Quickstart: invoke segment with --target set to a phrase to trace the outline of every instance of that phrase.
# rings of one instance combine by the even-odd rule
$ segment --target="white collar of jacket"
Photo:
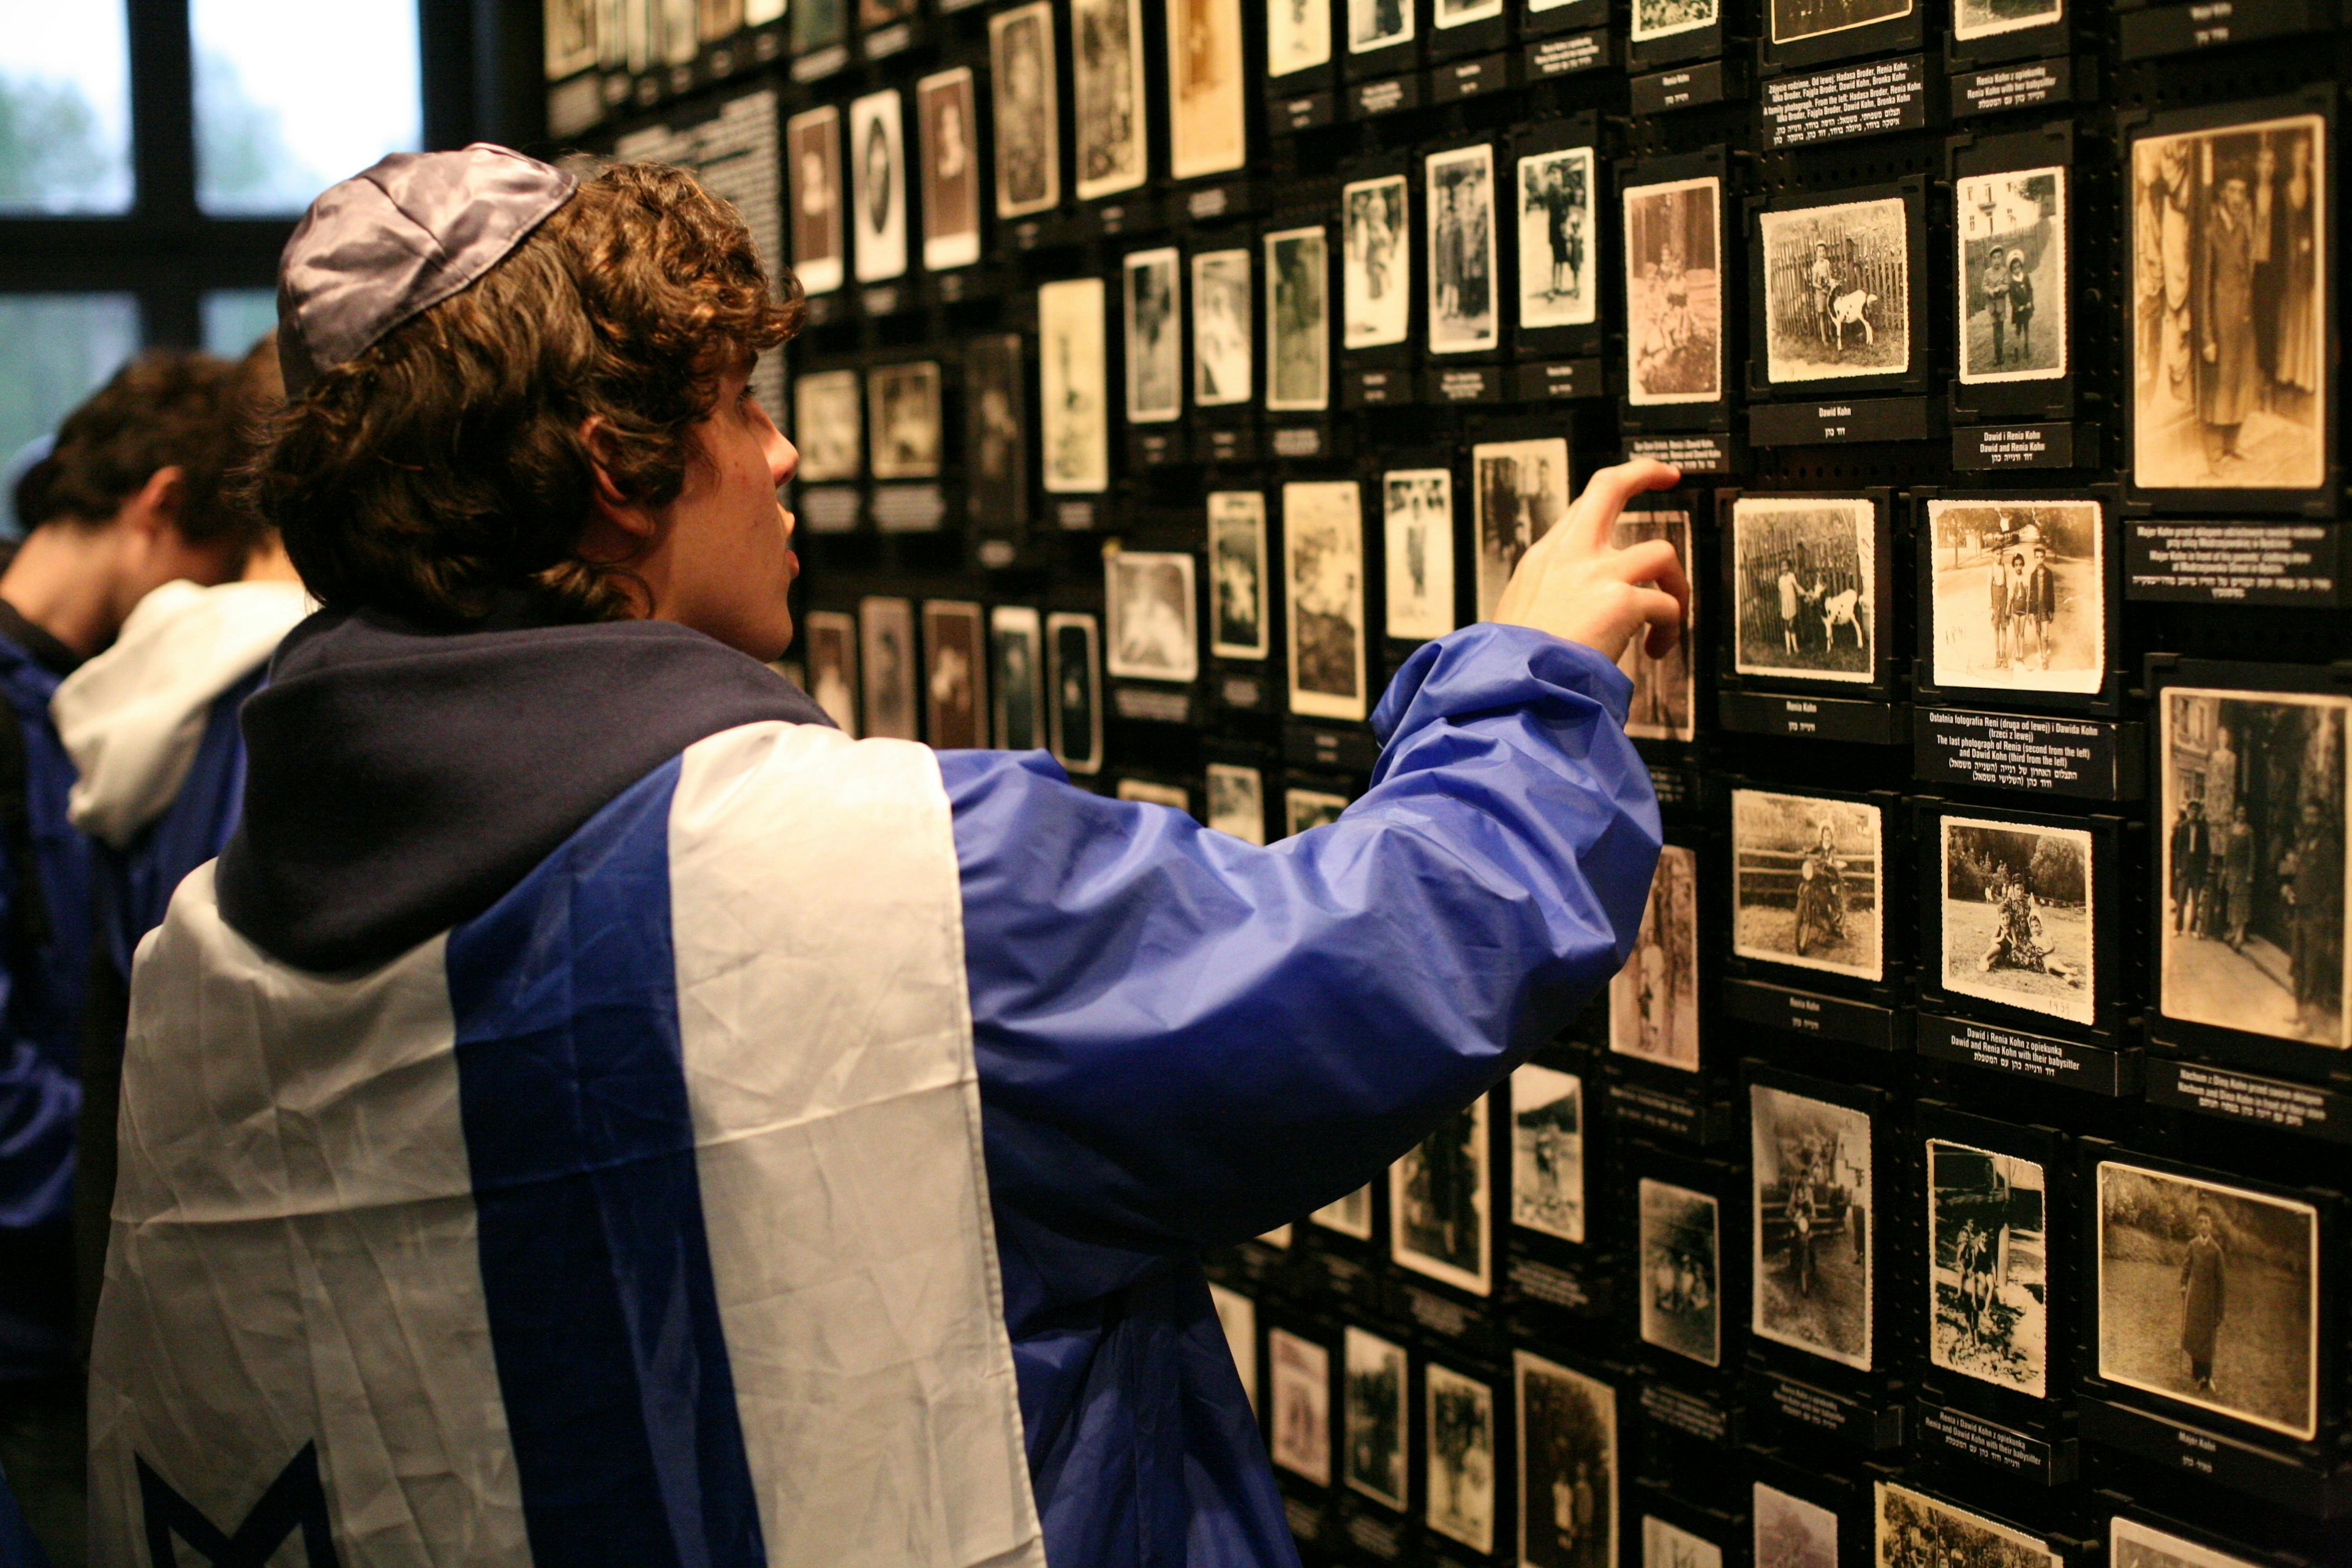
[[[88,661],[59,686],[52,700],[52,716],[79,775],[69,795],[69,818],[82,831],[121,850],[172,805],[194,762],[215,700],[268,659],[286,634],[313,608],[300,584],[280,581],[239,582],[206,588],[181,579],[154,589],[134,608],[111,648]]]

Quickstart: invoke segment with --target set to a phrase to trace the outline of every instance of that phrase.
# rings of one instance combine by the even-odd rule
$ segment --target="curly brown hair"
[[[577,548],[599,465],[627,500],[658,508],[677,499],[698,454],[690,428],[712,411],[721,374],[790,337],[803,313],[797,286],[787,271],[773,289],[738,213],[678,169],[635,163],[606,167],[478,282],[405,322],[351,361],[332,368],[278,416],[248,477],[257,513],[278,527],[306,586],[329,609],[381,611],[425,626],[454,627],[479,622],[506,594],[533,587],[560,619],[605,620],[627,615],[626,562],[589,561]],[[582,432],[591,419],[603,421],[593,452]]]
[[[187,541],[197,544],[250,532],[249,516],[223,501],[223,478],[236,456],[234,367],[211,354],[184,350],[153,350],[131,360],[62,422],[50,453],[25,473],[16,489],[16,511],[27,530],[52,522],[93,526],[106,523],[163,468],[180,468],[183,488],[176,526]]]

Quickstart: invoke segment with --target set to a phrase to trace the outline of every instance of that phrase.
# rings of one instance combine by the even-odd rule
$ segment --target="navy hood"
[[[365,612],[318,614],[294,628],[273,658],[269,682],[242,710],[248,764],[242,818],[220,857],[215,881],[222,915],[236,931],[278,960],[315,973],[373,967],[485,910],[617,794],[699,739],[744,723],[771,720],[831,725],[809,696],[765,665],[675,623],[646,621],[549,626],[509,616],[502,628],[439,634]]]

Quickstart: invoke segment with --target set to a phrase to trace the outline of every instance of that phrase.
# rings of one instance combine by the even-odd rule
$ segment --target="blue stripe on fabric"
[[[546,1568],[752,1568],[766,1562],[704,1229],[675,994],[667,854],[668,815],[681,767],[675,759],[615,798],[488,912],[453,931],[446,946],[465,1131],[475,1192],[482,1284],[533,1558]]]

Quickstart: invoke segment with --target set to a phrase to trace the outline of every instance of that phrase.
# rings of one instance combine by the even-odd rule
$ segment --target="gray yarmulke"
[[[457,152],[391,154],[362,173],[331,186],[312,203],[282,253],[278,288],[278,353],[289,398],[299,397],[325,370],[353,358],[393,329],[481,278],[575,193],[574,176],[503,147],[478,142]]]

